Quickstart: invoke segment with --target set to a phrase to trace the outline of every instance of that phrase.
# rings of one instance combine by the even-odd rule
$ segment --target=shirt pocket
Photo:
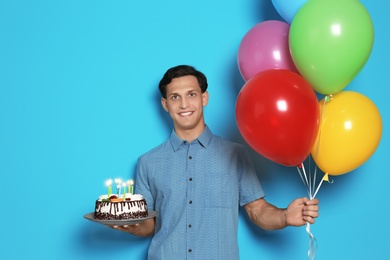
[[[205,183],[204,202],[205,207],[227,208],[238,207],[238,187],[237,178],[234,173],[210,172],[212,173],[208,173]]]

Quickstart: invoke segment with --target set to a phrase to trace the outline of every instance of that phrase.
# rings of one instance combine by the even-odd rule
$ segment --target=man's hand
[[[138,224],[131,225],[117,226],[110,226],[111,228],[125,232],[133,234],[133,235],[145,237],[152,235],[154,231],[155,222],[155,218],[151,218],[153,219],[149,219]]]
[[[318,210],[319,212],[319,205],[318,207],[319,202],[318,199],[314,199],[310,200],[308,198],[304,197],[305,198],[299,198],[292,201],[286,210],[286,221],[287,225],[296,226],[301,226],[305,224],[307,222],[311,224],[315,223],[315,217],[316,219],[319,215]]]

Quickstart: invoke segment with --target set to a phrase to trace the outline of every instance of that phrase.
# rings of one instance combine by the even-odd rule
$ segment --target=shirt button
[[[192,181],[193,180],[191,176],[189,179],[189,181]]]
[[[192,249],[188,249],[188,252],[191,253],[192,251]]]
[[[190,228],[192,228],[192,225],[190,224],[187,226]]]
[[[192,200],[189,200],[188,203],[191,204],[192,204]]]
[[[192,156],[189,156],[190,161],[192,158]]]

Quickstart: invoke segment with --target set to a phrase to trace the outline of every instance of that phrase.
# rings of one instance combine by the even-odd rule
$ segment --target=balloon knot
[[[325,98],[325,102],[328,102],[332,100],[333,99],[333,95],[329,94],[331,95],[326,95]]]

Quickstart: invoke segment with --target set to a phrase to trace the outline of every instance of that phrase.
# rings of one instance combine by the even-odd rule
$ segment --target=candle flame
[[[112,182],[112,179],[110,179],[106,181],[105,184],[107,186],[111,186]]]
[[[115,182],[117,186],[120,186],[122,184],[122,180],[119,178],[115,178]]]

